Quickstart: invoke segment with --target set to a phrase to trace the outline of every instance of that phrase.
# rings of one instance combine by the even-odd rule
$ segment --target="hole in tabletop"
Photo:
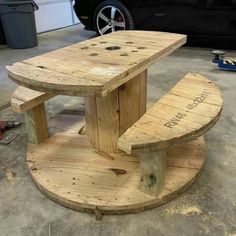
[[[80,49],[88,49],[90,47],[85,46],[87,47],[83,47]]]
[[[128,44],[133,44],[135,42],[128,41],[124,43]]]
[[[128,54],[124,53],[122,54],[119,55],[121,56],[128,56]]]
[[[110,46],[105,48],[107,50],[118,50],[122,48],[119,46]]]
[[[138,50],[133,50],[130,52],[138,52]]]
[[[91,44],[91,46],[96,46],[98,44]]]
[[[42,69],[46,69],[48,67],[42,66],[37,66],[37,67]]]
[[[106,44],[108,42],[104,41],[99,42],[102,44]]]
[[[97,53],[91,53],[90,56],[97,56],[99,54]]]
[[[146,47],[139,47],[136,49],[146,49]]]

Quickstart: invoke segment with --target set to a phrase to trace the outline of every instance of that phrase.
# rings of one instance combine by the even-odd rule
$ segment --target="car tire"
[[[125,5],[118,1],[114,0],[106,0],[99,4],[96,9],[94,13],[94,27],[97,33],[100,35],[106,34],[114,31],[121,30],[130,30],[135,28],[134,20],[130,12],[126,7]]]

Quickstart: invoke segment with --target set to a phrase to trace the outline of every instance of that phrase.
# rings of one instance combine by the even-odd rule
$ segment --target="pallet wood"
[[[70,133],[59,133],[53,135],[48,139],[39,145],[29,144],[27,152],[27,164],[34,182],[43,193],[51,199],[65,206],[78,211],[106,214],[121,214],[141,211],[155,207],[165,203],[177,197],[192,185],[199,176],[203,167],[205,159],[205,143],[202,137],[190,142],[172,148],[168,151],[166,161],[167,165],[166,174],[166,181],[163,189],[158,197],[146,194],[139,189],[140,175],[140,160],[135,156],[129,156],[122,152],[109,155],[100,155],[98,152],[94,151],[86,137]]]
[[[129,129],[118,139],[118,148],[130,154],[132,153],[151,152],[166,149],[172,145],[179,142],[185,142],[196,138],[202,135],[212,127],[220,117],[223,103],[220,90],[209,80],[203,76],[191,73],[187,75],[164,96],[155,104]]]
[[[33,90],[20,86],[16,88],[12,95],[11,102],[11,106],[14,111],[20,113],[25,112],[40,104],[49,99],[55,96],[55,94],[47,93],[40,92]]]
[[[113,33],[82,42],[29,59],[19,62],[7,67],[9,78],[21,85],[38,91],[58,93],[64,95],[91,96],[105,96],[112,91],[147,69],[151,65],[164,56],[166,56],[186,42],[186,35],[168,33],[144,31],[122,32],[118,31]]]
[[[147,71],[144,71],[134,78],[126,83],[122,85],[118,88],[114,90],[105,97],[99,97],[91,96],[85,98],[86,120],[86,124],[87,134],[90,139],[92,144],[94,148],[102,152],[111,153],[116,152],[117,148],[117,141],[120,136],[134,123],[143,115],[146,110],[147,75]]]
[[[29,110],[25,113],[25,121],[27,129],[28,139],[29,143],[39,144],[48,138],[48,129],[46,116],[45,107],[44,103],[42,103]]]

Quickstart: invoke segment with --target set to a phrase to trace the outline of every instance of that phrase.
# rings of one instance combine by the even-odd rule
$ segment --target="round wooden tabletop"
[[[186,36],[178,34],[160,32],[142,31],[119,31],[110,34],[88,40],[66,47],[7,66],[9,78],[19,84],[31,89],[44,92],[53,92],[57,94],[67,95],[90,96],[88,95],[105,96],[116,88],[125,83],[146,69],[160,58],[167,55],[182,45],[186,42]]]

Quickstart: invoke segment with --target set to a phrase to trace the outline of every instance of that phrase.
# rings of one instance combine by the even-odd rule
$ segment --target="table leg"
[[[28,139],[30,143],[33,143],[38,144],[42,142],[48,138],[48,130],[46,114],[45,107],[44,103],[42,103],[34,107],[25,113],[25,120],[27,129]]]
[[[140,154],[140,186],[139,184],[141,191],[142,191],[150,195],[157,196],[159,195],[163,188],[165,183],[166,169],[166,164],[167,150],[162,150],[164,151],[160,151],[147,153]]]
[[[117,141],[120,136],[131,126],[145,113],[146,109],[147,83],[147,71],[145,70],[137,76],[131,80],[114,90],[105,97],[97,97],[93,96],[85,98],[86,116],[86,129],[87,135],[91,141],[94,148],[102,152],[111,153],[116,152],[117,148]]]

